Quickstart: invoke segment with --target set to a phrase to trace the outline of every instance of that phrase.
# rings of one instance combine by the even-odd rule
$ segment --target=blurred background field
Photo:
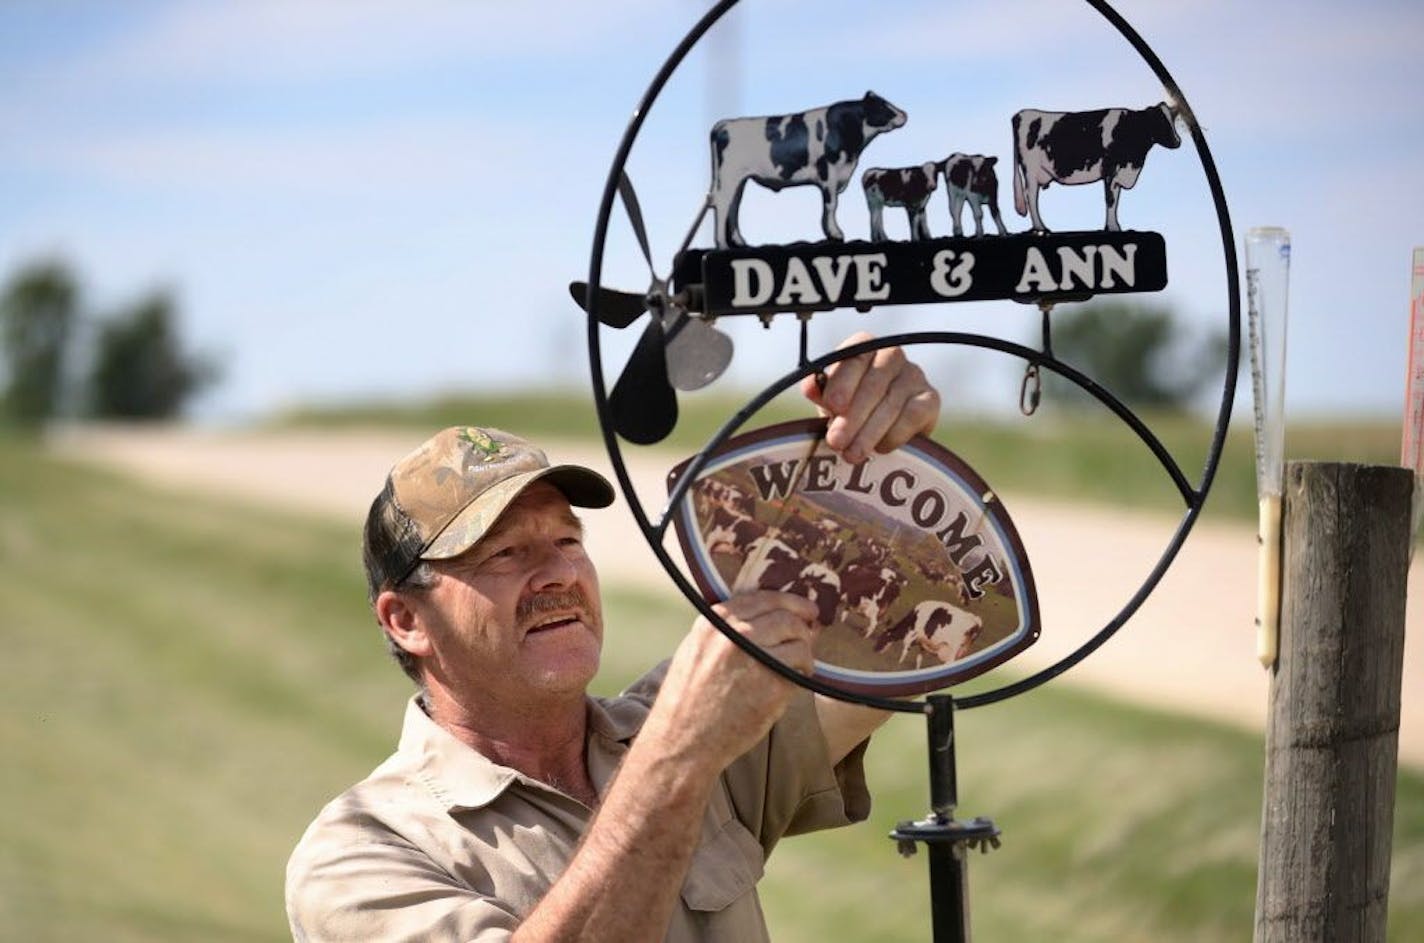
[[[1076,501],[1095,501],[1121,507],[1182,513],[1182,499],[1159,466],[1132,432],[1115,420],[1047,400],[1034,417],[962,415],[950,399],[934,438],[961,456],[999,488]],[[270,421],[280,427],[337,428],[393,427],[427,430],[471,421],[516,430],[528,436],[578,441],[597,435],[597,419],[591,398],[581,391],[547,393],[462,394],[403,403],[379,402],[332,407],[288,410]],[[1401,426],[1394,420],[1354,418],[1295,422],[1288,428],[1286,453],[1291,459],[1398,464]],[[1225,442],[1221,464],[1204,512],[1207,517],[1255,521],[1257,513],[1253,442],[1249,410],[1243,415],[1239,409]],[[703,446],[752,397],[706,393],[682,397],[678,427],[664,444],[668,453],[690,454]],[[1143,418],[1173,456],[1190,483],[1199,484],[1213,433],[1212,424],[1198,415],[1180,412],[1147,413]],[[742,428],[746,429],[808,415],[804,401],[794,391],[777,398]]]
[[[317,807],[380,761],[393,746],[407,682],[387,657],[364,603],[355,525],[156,489],[103,471],[55,460],[23,440],[0,442],[0,602],[9,671],[0,716],[7,756],[0,778],[0,939],[245,940],[285,938],[280,889],[286,855]],[[1221,941],[1250,937],[1263,753],[1259,736],[1106,700],[1056,683],[1000,706],[966,713],[959,722],[961,813],[991,815],[1006,832],[1003,849],[971,861],[973,920],[979,938],[998,941]],[[876,739],[868,763],[877,802],[870,822],[846,831],[785,841],[773,857],[762,889],[775,940],[910,940],[928,938],[926,861],[899,859],[885,833],[900,819],[924,815],[927,796],[922,724],[902,716]],[[673,646],[688,622],[688,606],[671,595],[607,586],[610,633],[598,692],[610,694]],[[1389,939],[1408,942],[1424,936],[1424,776],[1405,770],[1399,776]]]

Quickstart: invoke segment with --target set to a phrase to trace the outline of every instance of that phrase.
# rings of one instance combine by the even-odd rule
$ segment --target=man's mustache
[[[576,609],[586,617],[591,611],[586,595],[579,589],[541,593],[520,601],[516,609],[516,619],[522,623],[536,616],[550,612]]]

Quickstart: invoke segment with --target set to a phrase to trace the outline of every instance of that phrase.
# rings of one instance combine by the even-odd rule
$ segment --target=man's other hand
[[[907,358],[901,347],[889,347],[839,361],[826,371],[824,389],[814,375],[802,380],[802,393],[830,418],[825,444],[853,464],[866,460],[872,452],[889,453],[915,436],[930,433],[938,422],[941,403],[939,393],[928,381],[922,369]],[[837,350],[874,339],[871,334],[859,331],[837,346]]]
[[[657,705],[671,714],[669,728],[682,745],[713,765],[715,773],[757,743],[786,710],[796,686],[764,667],[736,646],[704,618],[699,618],[673,657]],[[734,596],[712,607],[727,624],[783,664],[808,675],[814,668],[813,645],[818,628],[816,606],[802,596],[766,590],[756,590]]]

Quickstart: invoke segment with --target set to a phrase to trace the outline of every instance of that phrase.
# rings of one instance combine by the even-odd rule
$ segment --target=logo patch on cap
[[[483,456],[480,461],[486,463],[495,460],[505,449],[504,444],[493,439],[482,430],[474,427],[463,427],[458,435],[459,439],[469,445]]]

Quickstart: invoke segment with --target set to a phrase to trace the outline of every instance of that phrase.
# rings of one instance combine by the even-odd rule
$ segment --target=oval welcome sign
[[[826,419],[811,419],[778,424],[732,438],[714,453],[672,514],[693,579],[712,603],[751,589],[772,589],[802,594],[817,605],[822,628],[816,647],[816,678],[850,693],[907,696],[945,688],[999,665],[1031,644],[1039,634],[1038,606],[1031,571],[1019,537],[997,496],[965,462],[927,437],[917,437],[895,452],[850,465],[824,445]],[[688,459],[668,474],[671,491],[690,463]]]

